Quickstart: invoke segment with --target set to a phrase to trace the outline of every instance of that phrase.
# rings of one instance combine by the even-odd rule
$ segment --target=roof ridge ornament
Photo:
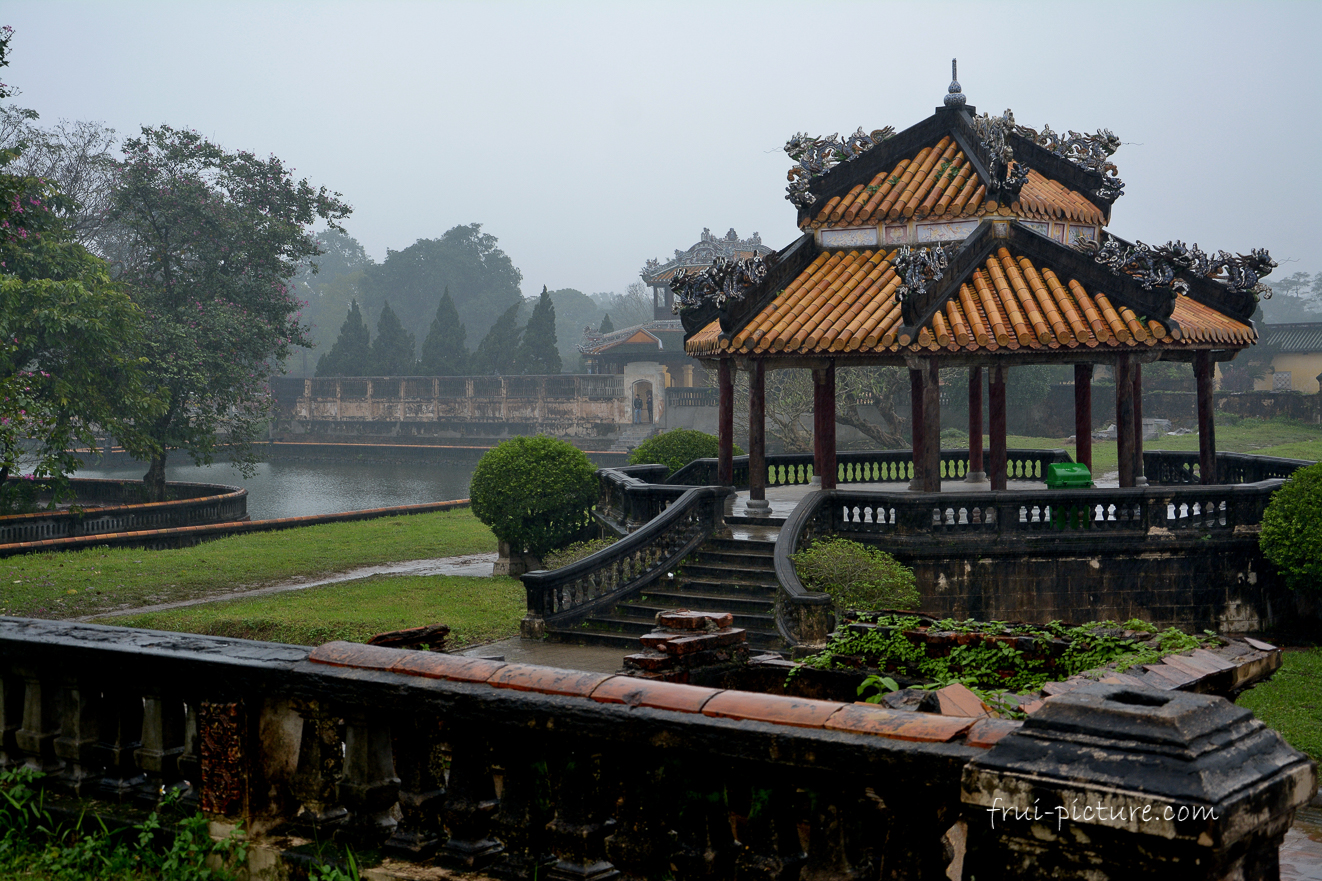
[[[1122,195],[1125,184],[1118,176],[1117,166],[1109,160],[1121,145],[1120,139],[1109,129],[1098,129],[1093,135],[1069,130],[1063,135],[1052,130],[1049,124],[1045,124],[1040,132],[1027,126],[1014,126],[1014,133],[1085,170],[1101,176],[1104,183],[1093,192],[1101,198],[1112,201]]]
[[[1017,160],[1012,147],[1006,140],[1006,135],[1017,131],[1012,110],[1008,109],[999,117],[992,117],[986,113],[972,118],[973,132],[987,156],[987,169],[990,179],[988,189],[997,193],[1001,201],[1008,202],[1017,198],[1027,180],[1029,168],[1022,160]]]
[[[1255,300],[1270,295],[1270,287],[1260,280],[1278,266],[1266,249],[1252,249],[1248,255],[1235,255],[1220,250],[1214,257],[1202,251],[1196,243],[1190,247],[1177,240],[1158,246],[1151,246],[1136,240],[1135,245],[1127,245],[1108,234],[1102,243],[1079,236],[1073,246],[1113,272],[1133,277],[1144,289],[1169,288],[1173,296],[1188,293],[1188,282],[1176,276],[1183,272],[1220,283],[1233,292],[1253,296]]]
[[[952,80],[948,89],[948,93],[944,98],[944,105],[948,108],[956,110],[964,108],[967,100],[965,95],[961,92],[961,86],[957,78],[957,59],[952,59]]]
[[[776,254],[761,255],[741,260],[719,257],[709,266],[701,271],[689,270],[679,270],[671,279],[670,286],[674,296],[673,309],[675,313],[712,303],[719,309],[724,309],[728,302],[741,302],[749,292],[765,279],[771,265],[776,262]]]
[[[949,265],[949,258],[952,252],[947,252],[943,244],[932,247],[912,248],[908,246],[902,246],[891,260],[892,267],[902,282],[896,287],[895,302],[901,306],[903,322],[911,327],[916,324],[917,315],[914,311],[916,300],[927,293],[928,286],[941,279]]]
[[[807,190],[812,180],[825,174],[836,165],[853,160],[895,134],[893,125],[865,133],[860,126],[855,133],[841,140],[838,133],[825,137],[813,137],[804,132],[798,133],[785,143],[784,150],[798,165],[790,169],[787,175],[788,182],[786,198],[797,207],[803,209],[812,205],[817,198]]]

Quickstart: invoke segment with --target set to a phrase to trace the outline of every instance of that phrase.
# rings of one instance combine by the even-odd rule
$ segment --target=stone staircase
[[[679,609],[725,612],[734,614],[733,626],[747,630],[749,648],[774,651],[786,648],[775,627],[774,602],[778,587],[773,564],[774,537],[710,538],[682,562],[673,579],[663,579],[644,588],[639,594],[616,604],[609,614],[594,616],[571,628],[547,628],[548,637],[562,642],[616,646],[624,653],[638,651],[638,637],[654,630],[657,612]]]
[[[651,423],[631,424],[621,429],[610,449],[614,452],[628,452],[640,445],[657,433],[658,425]]]

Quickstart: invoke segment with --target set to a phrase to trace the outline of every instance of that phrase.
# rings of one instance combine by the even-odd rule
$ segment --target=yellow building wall
[[[1313,394],[1319,392],[1318,376],[1322,371],[1322,353],[1307,353],[1305,354],[1279,354],[1273,359],[1272,366],[1276,373],[1290,372],[1290,390]],[[1269,375],[1255,382],[1255,390],[1268,391],[1277,390],[1274,376]]]

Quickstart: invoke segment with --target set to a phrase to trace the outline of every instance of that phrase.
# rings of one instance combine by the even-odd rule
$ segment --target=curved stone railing
[[[838,484],[885,482],[909,482],[912,478],[912,452],[907,449],[837,452],[837,480]],[[1047,465],[1073,461],[1065,450],[1007,450],[1007,471],[1010,480],[1045,480]],[[809,453],[791,453],[767,456],[768,476],[766,486],[808,485],[813,478],[813,455]],[[717,459],[697,459],[665,480],[668,485],[713,485],[716,481]],[[969,472],[969,457],[967,449],[941,451],[941,477],[945,480],[963,479]],[[733,485],[745,489],[749,484],[748,455],[733,458]],[[984,461],[990,458],[990,450],[984,450]]]
[[[182,793],[181,805],[245,830],[253,878],[306,873],[308,854],[293,838],[345,843],[375,864],[381,850],[392,858],[391,877],[427,877],[433,865],[509,878],[800,878],[1096,878],[1098,847],[1107,854],[1108,877],[1214,879],[1267,875],[1295,812],[1317,788],[1313,764],[1250,714],[1219,697],[1095,683],[1049,699],[1025,721],[950,716],[339,642],[317,648],[66,622],[0,618],[0,766],[40,769],[45,807],[72,823],[85,813],[118,821],[126,804],[152,808],[167,793]],[[1107,817],[1082,811],[1104,803]]]
[[[142,503],[142,481],[74,479],[69,483],[79,501],[122,503],[116,506],[75,511],[44,511],[0,517],[0,545],[103,534],[133,532],[239,521],[247,518],[247,490],[223,485],[176,483],[166,484],[171,493],[185,497],[163,502]]]
[[[588,616],[657,580],[705,540],[721,523],[725,500],[734,490],[723,487],[694,487],[685,489],[662,511],[639,528],[607,547],[569,565],[553,570],[539,570],[521,575],[527,596],[527,614],[520,629],[525,637],[538,638],[544,634],[545,624],[567,625]]]
[[[1215,484],[1234,484],[1253,483],[1274,478],[1287,479],[1298,469],[1312,465],[1313,461],[1234,453],[1218,453],[1216,457],[1217,471]],[[1195,452],[1171,451],[1144,451],[1144,475],[1153,484],[1196,484],[1200,482],[1199,454]]]

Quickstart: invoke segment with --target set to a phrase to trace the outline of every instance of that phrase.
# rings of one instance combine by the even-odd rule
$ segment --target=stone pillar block
[[[1102,881],[1164,876],[1188,879],[1276,878],[1278,847],[1296,812],[1316,791],[1316,766],[1245,710],[1219,697],[1098,684],[1050,699],[1017,730],[965,767],[961,789],[969,833],[965,866],[977,866],[977,876]]]

